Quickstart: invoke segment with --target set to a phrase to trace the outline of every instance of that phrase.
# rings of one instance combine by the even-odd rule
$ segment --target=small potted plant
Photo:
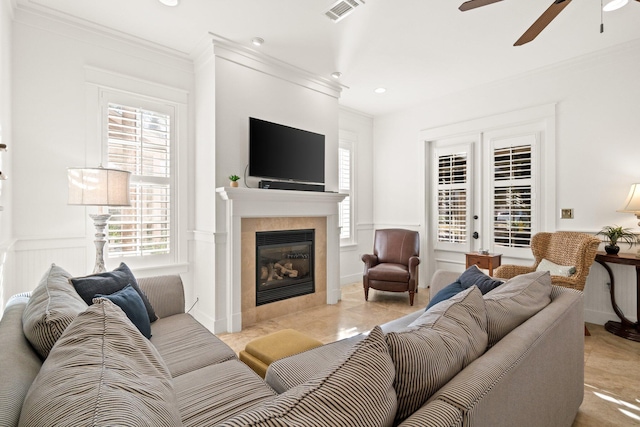
[[[233,174],[229,176],[230,184],[231,187],[238,187],[238,182],[240,179],[241,178],[237,175]]]
[[[637,236],[628,228],[624,228],[620,226],[606,226],[596,235],[601,235],[606,237],[606,242],[609,242],[604,247],[607,254],[614,255],[618,253],[620,249],[617,244],[619,240],[629,244],[630,248],[637,242]]]

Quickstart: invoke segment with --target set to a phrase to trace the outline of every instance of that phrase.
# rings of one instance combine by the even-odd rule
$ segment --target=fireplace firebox
[[[315,293],[314,272],[314,239],[315,229],[293,230],[256,232],[256,306],[303,295]]]

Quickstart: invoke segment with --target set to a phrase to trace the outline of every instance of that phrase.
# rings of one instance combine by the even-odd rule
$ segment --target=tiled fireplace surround
[[[223,188],[216,189],[226,206],[227,250],[227,282],[228,309],[227,322],[230,332],[237,332],[255,323],[284,315],[296,311],[320,305],[337,303],[340,298],[339,263],[339,238],[338,205],[345,195],[334,193],[237,188]],[[301,229],[315,229],[315,293],[296,297],[255,307],[255,255],[255,231],[297,230]]]

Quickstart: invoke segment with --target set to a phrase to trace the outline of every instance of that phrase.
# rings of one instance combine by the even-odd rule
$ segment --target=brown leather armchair
[[[364,263],[363,284],[366,301],[368,298],[369,288],[383,291],[402,292],[408,291],[410,304],[412,307],[414,300],[414,295],[417,291],[418,283],[419,247],[419,233],[414,231],[401,229],[383,229],[375,231],[374,244],[374,254],[364,254],[361,259]]]

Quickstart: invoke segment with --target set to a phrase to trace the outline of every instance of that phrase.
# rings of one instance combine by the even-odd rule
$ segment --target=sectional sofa
[[[475,285],[432,307],[373,329],[367,333],[273,362],[264,381],[238,359],[233,351],[186,312],[180,276],[153,277],[136,281],[159,319],[151,323],[151,339],[146,338],[117,304],[106,298],[93,298],[91,306],[74,294],[67,272],[53,264],[33,293],[12,297],[0,322],[0,426],[128,425],[141,426],[349,425],[366,426],[570,426],[583,399],[583,338],[582,293],[551,286],[548,273],[540,272],[517,277],[483,296]],[[36,299],[46,308],[38,319],[48,333],[27,331],[25,325],[31,324]],[[432,283],[435,291],[456,280],[458,273],[437,272]],[[52,344],[44,360],[37,341]]]

